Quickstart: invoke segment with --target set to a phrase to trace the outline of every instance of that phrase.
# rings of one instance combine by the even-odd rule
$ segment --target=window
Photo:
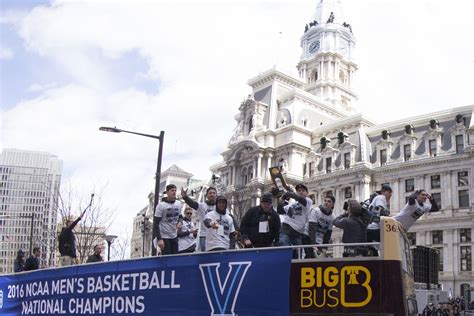
[[[441,247],[437,247],[433,248],[436,249],[439,253],[439,264],[438,271],[443,271],[444,267],[443,269],[443,248]]]
[[[437,140],[429,140],[429,152],[431,157],[436,157],[437,155]]]
[[[458,172],[458,186],[465,186],[469,184],[468,173],[468,171],[460,171],[462,172]]]
[[[407,232],[407,237],[411,246],[414,245],[416,245],[416,233],[414,232],[409,232],[408,234]]]
[[[344,195],[345,199],[349,199],[352,198],[352,191],[351,187],[346,187],[344,190]]]
[[[458,190],[459,198],[459,207],[461,208],[465,208],[469,207],[469,191],[467,190],[460,190],[459,192]]]
[[[327,157],[329,158],[326,158],[326,173],[331,173],[332,158],[331,157]]]
[[[440,210],[442,206],[441,201],[442,203],[441,198],[441,193],[432,193],[431,195],[432,197],[436,202],[439,208]]]
[[[470,243],[471,241],[471,229],[460,229],[460,242],[463,243]]]
[[[431,189],[439,189],[441,186],[440,179],[440,175],[432,175],[431,178]]]
[[[410,192],[414,191],[414,179],[409,179],[405,180],[405,192]]]
[[[385,165],[387,162],[387,151],[386,149],[382,149],[381,151],[380,149],[380,163],[381,165]]]
[[[464,153],[464,136],[462,135],[456,135],[455,139],[456,149],[456,153]]]
[[[344,169],[349,169],[350,167],[351,162],[350,153],[344,153]]]
[[[309,165],[309,176],[311,177],[314,173],[314,169],[313,165],[314,167],[314,162],[310,162]]]
[[[441,230],[435,230],[437,231],[432,231],[432,244],[434,245],[443,244],[443,231]]]
[[[411,158],[411,146],[410,144],[406,144],[406,146],[405,144],[403,148],[404,150],[404,161],[409,161]]]
[[[461,259],[461,265],[460,270],[463,271],[471,271],[472,269],[472,263],[471,246],[462,246],[460,247]]]

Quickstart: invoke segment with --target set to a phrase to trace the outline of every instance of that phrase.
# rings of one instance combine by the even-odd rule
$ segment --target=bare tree
[[[111,260],[122,260],[130,258],[130,245],[131,237],[130,228],[126,228],[128,229],[125,229],[120,233],[118,237],[111,246]]]
[[[76,238],[76,252],[79,263],[84,263],[89,255],[93,253],[94,246],[98,244],[104,245],[104,237],[113,222],[114,216],[114,212],[107,208],[103,204],[102,197],[105,191],[105,187],[100,188],[99,190],[95,189],[91,195],[81,194],[70,186],[62,191],[59,196],[58,207],[59,224],[58,235],[65,223],[66,219],[75,219],[82,214],[83,211],[86,210],[74,230]]]

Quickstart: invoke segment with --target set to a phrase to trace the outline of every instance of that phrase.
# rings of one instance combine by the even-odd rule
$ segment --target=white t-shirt
[[[401,223],[403,227],[407,230],[414,224],[416,220],[426,213],[430,211],[432,206],[428,199],[421,206],[416,199],[413,205],[406,204],[404,208],[400,212],[394,216],[394,219]]]
[[[178,238],[178,251],[186,250],[187,249],[192,246],[196,244],[196,241],[193,234],[191,232],[189,235],[181,237]],[[182,223],[182,227],[180,231],[183,232],[190,232],[195,229],[194,228],[194,223],[191,221],[183,220]]]
[[[311,209],[309,217],[309,222],[313,222],[317,224],[316,233],[316,237],[315,242],[318,244],[323,244],[324,236],[327,231],[333,231],[333,223],[335,216],[333,212],[328,215],[321,211],[319,207]]]
[[[224,228],[216,229],[212,228],[208,228],[207,232],[206,241],[206,251],[218,248],[230,249],[230,240],[229,235],[235,231],[232,217],[227,212],[224,216],[214,210],[206,214],[204,221],[209,219],[211,224],[215,222]]]
[[[310,198],[306,198],[306,206],[304,206],[300,203],[294,199],[290,199],[289,205],[284,206],[284,210],[286,214],[282,222],[287,224],[291,226],[294,230],[300,233],[304,234],[305,230],[305,225],[307,224],[310,211],[312,207],[312,201]]]
[[[206,237],[208,228],[204,225],[204,219],[207,213],[211,212],[215,210],[215,205],[208,205],[207,203],[203,202],[198,202],[198,206],[197,213],[200,219],[201,223],[200,222],[199,236],[202,237]]]
[[[177,237],[177,231],[176,224],[178,223],[180,211],[181,211],[182,203],[176,199],[174,203],[169,203],[165,201],[161,201],[156,207],[155,216],[157,217],[161,217],[161,221],[159,222],[159,226],[161,234],[161,238],[168,239],[172,239]]]
[[[369,207],[369,208],[375,215],[380,216],[380,210],[376,209],[382,207],[386,210],[388,210],[388,204],[385,196],[381,194],[379,194],[374,198]],[[381,228],[378,222],[373,222],[368,225],[367,229],[373,230],[377,230]]]

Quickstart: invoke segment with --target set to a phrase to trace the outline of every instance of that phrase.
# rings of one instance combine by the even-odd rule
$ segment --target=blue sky
[[[303,32],[305,23],[311,19],[318,0],[278,1],[245,0],[177,1],[118,0],[114,1],[8,1],[0,0],[0,65],[1,147],[48,151],[64,160],[64,184],[71,183],[85,191],[107,183],[107,203],[122,216],[117,220],[128,226],[133,216],[147,203],[146,196],[153,188],[157,143],[140,137],[98,132],[98,126],[112,126],[153,134],[166,130],[163,169],[175,164],[201,178],[210,177],[209,166],[220,161],[236,123],[234,117],[242,100],[251,92],[246,81],[277,64],[293,74],[301,53],[299,40]],[[359,67],[355,89],[359,95],[358,109],[380,123],[474,103],[473,88],[473,2],[468,0],[443,1],[439,0],[343,0],[346,16],[357,38],[356,59]]]

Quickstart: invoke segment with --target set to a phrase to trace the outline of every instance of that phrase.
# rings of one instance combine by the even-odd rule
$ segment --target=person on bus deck
[[[187,193],[187,189],[181,188],[181,195],[187,205],[196,210],[201,222],[199,230],[199,247],[200,251],[205,251],[205,245],[207,233],[207,228],[204,224],[204,219],[206,214],[210,212],[215,210],[216,199],[217,195],[217,190],[213,187],[209,187],[206,191],[206,198],[205,202],[198,202],[190,198]]]
[[[28,271],[37,270],[40,268],[40,263],[39,259],[41,255],[41,251],[39,247],[35,247],[34,249],[33,247],[33,252],[30,256],[26,261],[25,264],[24,271]]]
[[[439,208],[435,200],[426,190],[422,189],[417,189],[413,194],[409,196],[408,202],[400,211],[400,212],[393,217],[396,220],[401,223],[405,230],[408,231],[413,224],[423,215],[426,213],[439,211]]]
[[[204,221],[205,226],[208,227],[206,239],[206,251],[215,251],[230,250],[231,240],[235,238],[235,231],[233,219],[227,210],[227,200],[223,195],[216,197],[216,209],[206,214]]]
[[[190,207],[186,207],[184,211],[184,216],[179,226],[177,234],[178,236],[178,253],[193,253],[196,249],[196,238],[198,230],[194,227],[194,223],[192,221],[193,209]]]
[[[302,242],[305,226],[308,221],[310,211],[312,207],[312,200],[306,196],[308,196],[308,190],[306,186],[300,183],[295,187],[297,194],[289,190],[279,199],[278,212],[280,214],[284,213],[285,215],[281,226],[279,238],[279,244],[282,246],[293,246],[302,245]],[[293,251],[293,257],[298,259],[298,251]]]
[[[173,183],[166,186],[166,196],[157,206],[155,212],[155,216],[159,225],[157,225],[157,235],[158,245],[161,250],[163,255],[176,254],[178,253],[178,247],[177,226],[182,206],[181,202],[176,199],[176,187]]]
[[[92,263],[103,262],[104,260],[101,254],[103,250],[103,246],[100,244],[98,244],[94,246],[94,252],[92,255],[88,256],[86,263]]]
[[[17,256],[15,260],[14,261],[14,271],[15,273],[24,271],[25,263],[24,255],[25,255],[24,251],[21,249],[20,248],[17,252]]]
[[[335,219],[333,223],[336,227],[343,229],[342,242],[345,243],[365,243],[367,235],[367,223],[363,221],[361,217],[362,213],[362,208],[360,204],[357,200],[347,200],[347,210],[342,214]],[[364,256],[368,253],[366,247],[362,246],[355,246],[351,247],[345,247],[343,255],[345,257],[351,257],[360,255]]]
[[[80,215],[74,222],[71,218],[67,218],[65,222],[65,227],[63,227],[59,236],[58,241],[58,246],[60,254],[60,258],[59,263],[62,267],[66,266],[70,266],[78,263],[76,252],[76,242],[75,235],[73,231],[75,227],[81,219]]]
[[[240,227],[241,233],[241,238],[246,248],[251,247],[270,247],[278,242],[279,234],[281,225],[279,216],[274,209],[272,205],[272,200],[273,198],[271,193],[266,193],[261,196],[260,205],[250,208],[245,214],[242,219]]]
[[[382,185],[381,191],[377,191],[378,195],[373,199],[369,206],[369,210],[373,213],[378,216],[389,216],[390,212],[388,206],[388,204],[392,195],[392,188],[388,185]],[[367,242],[380,242],[380,227],[379,222],[373,222],[368,225],[367,230]]]
[[[308,233],[311,240],[312,244],[329,244],[333,229],[333,222],[335,218],[333,211],[335,202],[335,197],[331,195],[325,197],[323,204],[318,206],[319,207],[312,208],[309,216]],[[324,247],[319,247],[318,250],[325,254],[326,248]]]

